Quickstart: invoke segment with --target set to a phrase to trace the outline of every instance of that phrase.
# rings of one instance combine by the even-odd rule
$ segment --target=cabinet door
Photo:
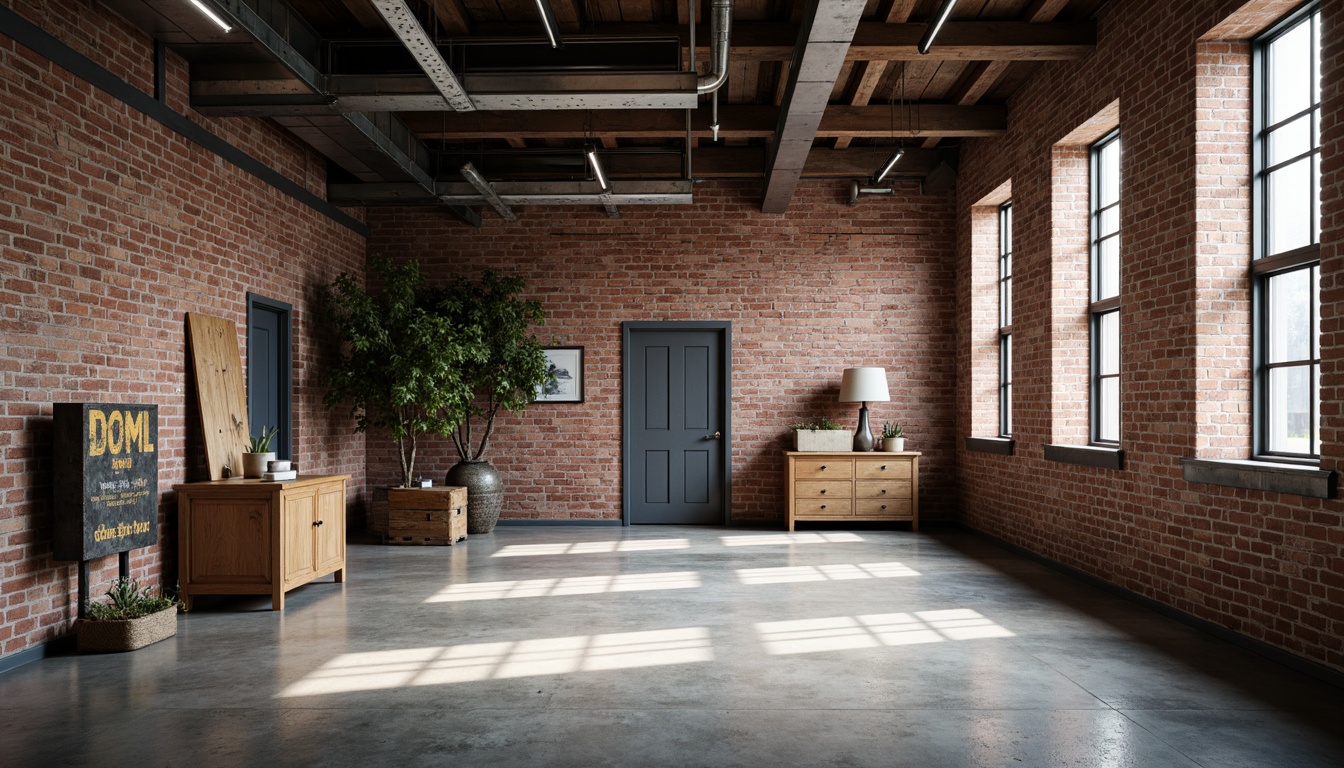
[[[224,584],[228,585],[247,584],[267,585],[271,582],[271,535],[269,501],[260,499],[223,499],[198,498],[191,499],[185,562],[190,563],[183,580],[190,585]]]
[[[321,486],[317,493],[317,514],[316,539],[315,569],[319,572],[341,567],[345,557],[344,502],[344,491],[342,482]]]
[[[305,489],[293,492],[286,492],[283,498],[282,558],[285,586],[306,580],[315,572],[315,541],[316,503],[317,495],[315,489]]]

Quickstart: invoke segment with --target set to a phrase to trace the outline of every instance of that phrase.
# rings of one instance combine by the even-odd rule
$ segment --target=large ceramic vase
[[[467,502],[468,514],[468,533],[473,535],[491,533],[496,524],[502,510],[503,494],[502,480],[496,469],[487,461],[459,462],[447,472],[445,483],[451,486],[465,486],[468,490]]]

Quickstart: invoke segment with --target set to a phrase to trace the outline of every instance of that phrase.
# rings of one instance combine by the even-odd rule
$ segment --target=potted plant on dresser
[[[267,470],[268,463],[276,459],[276,454],[269,449],[273,439],[278,432],[278,427],[268,429],[263,425],[260,435],[249,437],[248,450],[242,455],[244,478],[261,478]]]
[[[540,301],[519,298],[526,284],[522,278],[486,271],[479,281],[460,280],[447,289],[444,305],[456,307],[455,323],[478,332],[485,345],[485,354],[464,362],[464,375],[475,397],[457,402],[460,410],[452,416],[456,426],[449,434],[461,461],[448,471],[445,483],[468,487],[468,534],[492,532],[503,506],[503,481],[495,468],[485,457],[500,411],[520,411],[536,399],[539,388],[553,380],[550,366],[540,342],[529,333],[532,326],[544,324],[544,313]]]
[[[795,450],[803,452],[842,452],[852,450],[853,433],[830,419],[823,417],[815,422],[794,424],[795,442]]]
[[[134,578],[116,580],[106,594],[108,601],[89,603],[85,617],[77,622],[77,645],[80,652],[121,652],[135,650],[175,635],[178,601],[163,594],[151,595],[149,587],[141,588]]]
[[[901,425],[890,422],[886,422],[882,428],[883,450],[887,452],[899,452],[904,451],[904,445],[905,439]]]
[[[357,432],[382,431],[395,442],[400,463],[400,488],[418,487],[415,468],[420,437],[450,434],[468,408],[475,388],[468,371],[488,354],[479,327],[458,322],[461,311],[456,294],[428,288],[415,261],[398,265],[374,254],[369,261],[370,274],[379,287],[374,290],[366,289],[360,276],[343,273],[322,293],[320,306],[340,345],[322,379],[327,388],[325,403],[333,409],[349,404]],[[382,519],[370,518],[369,527],[375,534],[389,534],[385,511]]]

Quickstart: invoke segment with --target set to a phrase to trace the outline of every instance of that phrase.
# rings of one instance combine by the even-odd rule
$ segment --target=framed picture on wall
[[[584,346],[577,347],[545,347],[544,352],[547,357],[553,377],[549,383],[538,388],[536,402],[584,402]]]

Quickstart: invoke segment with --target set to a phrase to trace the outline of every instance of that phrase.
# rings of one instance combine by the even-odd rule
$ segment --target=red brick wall
[[[729,320],[733,326],[733,513],[736,518],[781,519],[784,507],[782,450],[791,446],[790,424],[825,414],[848,425],[857,422],[857,408],[836,402],[843,368],[876,364],[889,369],[893,402],[870,406],[873,422],[896,421],[906,426],[909,449],[922,451],[922,510],[933,516],[950,514],[953,471],[953,212],[948,197],[921,197],[914,185],[900,186],[894,198],[870,198],[849,209],[840,181],[802,184],[786,216],[761,214],[758,184],[698,184],[692,206],[628,207],[613,221],[599,208],[521,208],[518,223],[507,223],[488,212],[479,231],[454,222],[442,211],[422,209],[370,209],[370,252],[421,259],[430,275],[476,274],[486,267],[525,276],[529,294],[543,301],[548,319],[540,337],[587,348],[585,403],[537,405],[501,420],[491,455],[507,482],[505,518],[620,518],[620,322],[639,320]],[[397,464],[388,442],[369,438],[370,482],[394,482]],[[441,443],[422,451],[425,473],[440,476],[456,461],[451,446]]]
[[[1007,136],[966,142],[958,190],[959,415],[971,409],[969,320],[972,207],[987,193],[1011,178],[1015,219],[1016,456],[961,452],[957,459],[962,517],[968,524],[1152,598],[1336,669],[1344,669],[1344,508],[1338,501],[1188,483],[1182,479],[1182,457],[1249,456],[1248,353],[1245,145],[1224,135],[1246,130],[1245,46],[1214,44],[1208,34],[1242,3],[1139,0],[1105,5],[1099,13],[1099,49],[1082,62],[1050,64],[1011,101]],[[1122,169],[1122,441],[1126,469],[1110,471],[1043,461],[1042,445],[1072,432],[1052,424],[1052,404],[1071,372],[1058,358],[1087,354],[1071,340],[1061,349],[1056,304],[1066,292],[1056,259],[1067,254],[1067,228],[1051,217],[1060,193],[1051,175],[1058,142],[1116,100],[1124,145]],[[1339,242],[1344,232],[1340,77],[1344,42],[1337,33],[1342,4],[1330,1],[1325,6],[1323,197],[1323,468],[1339,469],[1344,424],[1339,309],[1344,303]],[[1216,193],[1220,176],[1233,178],[1233,189]],[[1271,3],[1256,2],[1251,10],[1262,15]]]
[[[352,498],[363,492],[364,443],[321,406],[316,378],[310,298],[313,285],[363,264],[363,238],[176,135],[9,39],[0,38],[0,360],[0,656],[19,652],[67,631],[76,612],[76,566],[51,560],[52,483],[51,403],[67,401],[141,402],[159,405],[160,545],[133,553],[133,572],[147,583],[172,582],[176,568],[174,484],[193,479],[204,458],[187,374],[184,313],[197,310],[236,321],[244,350],[245,293],[251,291],[294,304],[294,456],[308,471],[352,473]],[[9,5],[137,87],[152,92],[152,43],[97,3],[72,1]],[[191,117],[309,188],[324,188],[324,163],[268,122]],[[170,104],[184,109],[186,66],[180,59],[170,59]],[[94,595],[101,593],[117,567],[114,556],[95,562]]]

